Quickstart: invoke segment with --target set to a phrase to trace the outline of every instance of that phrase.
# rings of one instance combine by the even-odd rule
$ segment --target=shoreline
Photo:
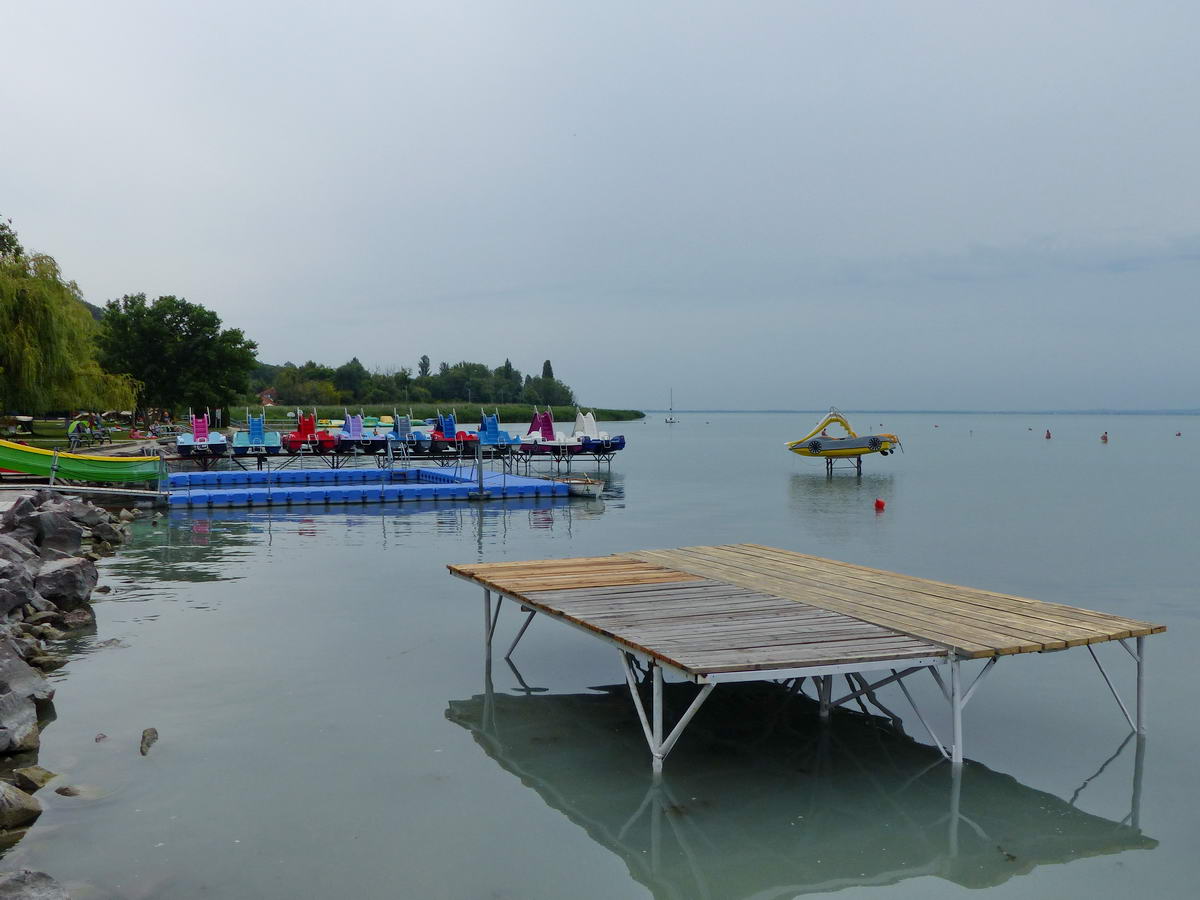
[[[96,586],[99,574],[96,563],[130,539],[128,523],[144,515],[138,511],[122,510],[116,514],[65,493],[43,488],[0,498],[0,681],[5,687],[0,693],[0,851],[16,846],[44,810],[36,792],[48,786],[62,796],[78,796],[85,791],[61,775],[38,766],[42,727],[55,719],[53,704],[55,688],[45,675],[65,665],[69,658],[60,651],[61,643],[76,635],[95,631],[95,617],[91,606],[93,593],[105,593],[109,588]],[[52,878],[42,872],[0,871],[0,893],[4,896],[68,896]],[[148,748],[143,738],[143,756]]]

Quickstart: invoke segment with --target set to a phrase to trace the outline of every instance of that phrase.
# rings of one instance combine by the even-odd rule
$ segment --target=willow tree
[[[11,229],[3,225],[0,243],[0,410],[33,414],[56,410],[130,409],[136,396],[137,383],[129,376],[107,374],[98,364],[94,342],[95,324],[75,283],[64,280],[55,259],[43,254],[25,254]]]

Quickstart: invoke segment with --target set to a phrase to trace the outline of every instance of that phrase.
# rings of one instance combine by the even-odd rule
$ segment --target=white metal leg
[[[934,732],[932,728],[921,712],[907,686],[902,678],[898,678],[896,682],[908,701],[940,753],[949,760],[950,755]],[[892,670],[893,675],[898,674]]]
[[[963,759],[962,710],[962,690],[960,664],[957,656],[951,656],[950,660],[951,688],[953,725],[952,764],[957,767],[962,765]]]
[[[1131,729],[1136,732],[1139,732],[1138,726],[1130,715],[1125,705],[1098,657],[1093,647],[1089,645],[1088,650],[1099,670],[1104,680],[1126,719]],[[1139,695],[1141,687],[1141,679],[1139,676],[1138,683]],[[1138,663],[1140,677],[1141,671],[1141,662]]]
[[[492,622],[491,591],[484,589],[484,610],[485,618],[484,627],[485,648],[490,658],[492,638],[493,633]]]
[[[1140,810],[1142,793],[1146,738],[1139,734],[1136,738],[1134,766],[1133,787],[1131,801],[1130,824],[1135,829],[1140,829]]]
[[[1140,636],[1136,638],[1137,651],[1136,656],[1137,673],[1136,688],[1136,733],[1143,736],[1146,732],[1144,722],[1144,670],[1145,648],[1145,638]]]
[[[952,859],[957,857],[959,849],[959,825],[962,818],[960,810],[961,806],[962,767],[956,764],[951,771],[951,788],[949,822],[949,854]]]
[[[662,669],[657,665],[653,665],[653,742],[652,746],[653,768],[655,772],[661,772],[663,763],[662,743],[663,731],[663,682]]]
[[[655,745],[648,719],[638,689],[638,685],[627,655],[624,651],[620,651],[621,661],[632,696],[633,701],[648,744],[653,749]]]
[[[715,684],[708,684],[703,686],[687,710],[662,744],[662,753],[663,759],[669,753],[681,735],[686,726],[715,687]]]
[[[643,732],[652,755],[652,771],[657,774],[662,772],[664,760],[671,751],[696,713],[715,687],[715,683],[705,684],[668,735],[664,738],[664,716],[662,667],[652,663],[653,704],[649,717],[642,701],[637,682],[627,653],[621,651],[621,661]]]
[[[509,659],[534,618],[536,614],[536,610],[529,610],[527,617],[507,651],[505,655],[505,659]]]
[[[968,689],[963,696],[961,705],[964,709],[974,694],[976,689],[996,664],[1000,657],[992,657],[978,673]]]

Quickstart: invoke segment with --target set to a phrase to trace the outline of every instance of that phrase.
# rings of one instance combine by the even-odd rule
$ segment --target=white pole
[[[476,440],[476,459],[477,473],[478,499],[482,501],[484,497],[483,451],[482,440]]]
[[[1144,672],[1145,638],[1140,636],[1136,638],[1136,659],[1137,671],[1136,694],[1136,734],[1141,735],[1146,734],[1144,723]]]
[[[663,735],[663,684],[662,667],[654,662],[653,667],[653,771],[661,774],[663,766],[663,753],[662,749]]]
[[[951,676],[951,699],[953,723],[952,765],[959,768],[963,762],[962,707],[962,700],[960,664],[956,655],[952,655],[950,660]]]

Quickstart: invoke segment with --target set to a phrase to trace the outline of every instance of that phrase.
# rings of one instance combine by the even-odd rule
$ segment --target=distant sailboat
[[[670,391],[669,408],[668,415],[664,420],[666,424],[675,424],[680,421],[673,415],[673,387]]]

